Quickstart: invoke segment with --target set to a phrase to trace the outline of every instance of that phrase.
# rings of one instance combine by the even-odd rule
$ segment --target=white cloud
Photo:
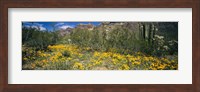
[[[32,24],[38,26],[43,26],[43,24],[35,23]]]
[[[58,29],[62,29],[73,28],[73,26],[68,25],[62,22],[60,23],[55,24],[55,25]]]
[[[32,28],[38,29],[38,26],[34,25],[31,25],[31,29]]]
[[[60,29],[62,29],[73,28],[72,26],[67,25],[63,25],[58,27]]]
[[[40,27],[41,32],[42,31],[47,30],[45,27],[41,26]]]
[[[36,23],[38,24],[34,23],[33,25],[24,25],[24,27],[29,28],[34,28],[41,31],[48,30],[46,28],[41,25],[43,24],[40,24]]]
[[[65,24],[63,23],[59,23],[55,24],[55,26],[60,26]]]

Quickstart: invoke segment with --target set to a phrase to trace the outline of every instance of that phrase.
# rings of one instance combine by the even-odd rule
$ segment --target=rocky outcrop
[[[73,28],[65,28],[67,29],[60,30],[59,33],[61,36],[64,36],[71,33],[69,32],[72,32],[73,30]]]
[[[78,29],[84,29],[89,30],[93,30],[95,26],[91,24],[80,24],[75,27]]]

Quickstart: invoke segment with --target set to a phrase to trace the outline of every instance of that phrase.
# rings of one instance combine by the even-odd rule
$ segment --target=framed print
[[[75,91],[111,91],[130,92],[134,91],[139,92],[146,92],[150,91],[161,92],[173,92],[177,91],[184,92],[200,92],[199,83],[200,83],[199,64],[199,35],[199,0],[185,0],[165,1],[121,0],[117,1],[109,0],[85,0],[66,1],[57,0],[33,0],[25,1],[1,0],[1,23],[0,40],[1,44],[0,61],[0,87],[2,92],[35,91],[33,92],[44,91],[52,92]]]
[[[12,75],[7,83],[12,84],[158,84],[156,83],[165,84],[192,84],[192,48],[192,44],[190,44],[192,40],[192,31],[186,31],[192,29],[192,9],[177,9],[178,12],[172,12],[176,9],[147,9],[151,13],[144,14],[146,9],[128,9],[118,8],[117,10],[113,8],[99,9],[95,9],[85,8],[80,17],[74,16],[78,14],[84,9],[73,9],[75,8],[68,9],[60,8],[58,13],[48,14],[48,9],[43,10],[41,9],[36,9],[29,12],[23,9],[10,8],[9,11],[10,30],[9,36],[11,40],[10,43],[12,47],[11,55],[9,56],[10,60],[8,67],[12,67],[8,73]],[[34,79],[34,75],[38,75],[36,80],[29,82],[30,79]],[[182,44],[182,40],[182,39],[188,39],[183,41],[189,45]],[[23,81],[15,78],[19,77],[23,77]],[[94,17],[94,11],[99,11]],[[145,19],[144,15],[148,15],[148,19]],[[59,16],[59,18],[54,19],[54,16]],[[188,53],[186,57],[183,53]],[[65,18],[66,16],[70,16],[70,18]],[[54,78],[58,78],[60,80],[55,80]],[[15,62],[15,60],[20,61],[22,62]],[[177,80],[180,76],[182,79]],[[114,11],[111,13],[107,13],[110,11]],[[49,78],[45,76],[49,74]],[[163,76],[157,76],[155,75],[165,75]],[[123,81],[119,80],[123,77]],[[144,80],[152,80],[150,81],[142,81]],[[161,10],[165,11],[165,13],[160,11]],[[54,11],[59,10],[55,8]],[[99,81],[95,79],[102,79]],[[25,17],[21,17],[22,14]],[[46,17],[47,14],[50,17]],[[166,17],[167,14],[170,17]],[[187,25],[187,28],[183,27]],[[135,80],[132,80],[133,76]],[[52,81],[47,81],[47,80],[54,80]]]

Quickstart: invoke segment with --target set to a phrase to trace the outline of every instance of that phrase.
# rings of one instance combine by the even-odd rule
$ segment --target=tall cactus
[[[158,30],[157,27],[153,24],[147,25],[149,24],[140,24],[139,27],[139,35],[141,40],[145,40],[146,41],[150,44],[153,44],[153,40],[155,35],[156,35],[156,31]]]
[[[149,28],[148,37],[148,43],[151,44],[152,37],[153,25],[148,26],[151,28]]]
[[[149,34],[149,39],[148,37],[149,44],[153,44],[153,40],[156,33],[155,34],[156,30],[156,26],[155,28],[154,24],[152,24],[150,25]]]
[[[143,23],[143,39],[146,40],[146,27]]]
[[[143,41],[143,26],[140,22],[139,27],[139,39],[142,39]]]
[[[153,26],[153,31],[152,36],[153,38],[151,39],[154,39],[156,34],[156,28],[157,30],[156,26]],[[154,44],[154,40],[152,40],[152,44]]]
[[[157,30],[156,26],[153,26],[154,30],[153,28],[153,37],[154,39],[156,32],[156,28]]]

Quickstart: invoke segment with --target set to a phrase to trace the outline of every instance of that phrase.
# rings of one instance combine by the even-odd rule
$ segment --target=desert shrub
[[[107,51],[111,48],[117,48],[120,53],[123,53],[125,49],[136,50],[139,48],[138,40],[135,39],[135,33],[130,31],[126,29],[117,29],[109,31],[101,30],[94,30],[90,31],[88,30],[84,30],[76,29],[78,30],[74,30],[70,35],[70,39],[72,40],[72,43],[76,44],[82,47],[90,47],[94,50],[103,51]]]
[[[22,45],[30,47],[33,47],[37,49],[43,49],[47,48],[47,46],[54,44],[56,44],[59,39],[58,34],[57,32],[40,31],[34,28],[23,28],[22,31]]]
[[[169,54],[173,55],[174,54],[178,54],[178,41],[174,40],[171,40],[169,41],[168,42],[169,51],[168,49],[169,53]]]
[[[71,55],[69,51],[65,51],[61,54],[66,57],[70,57]]]

